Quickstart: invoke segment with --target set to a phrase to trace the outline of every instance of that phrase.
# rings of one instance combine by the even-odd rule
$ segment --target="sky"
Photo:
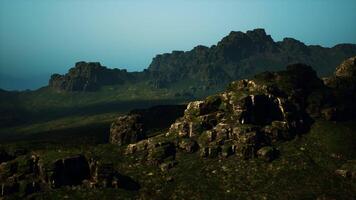
[[[64,73],[78,61],[97,61],[110,68],[125,68],[129,71],[140,71],[147,68],[155,55],[176,50],[189,50],[198,44],[209,46],[215,44],[231,31],[244,31],[262,27],[275,41],[279,41],[286,37],[292,37],[302,41],[307,44],[316,44],[331,47],[339,43],[356,43],[356,0],[198,0],[69,0],[0,0],[0,88],[11,90],[35,89],[48,83],[49,75],[55,73]]]

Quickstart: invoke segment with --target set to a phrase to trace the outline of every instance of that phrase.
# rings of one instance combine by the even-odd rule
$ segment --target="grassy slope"
[[[138,83],[134,85],[125,85],[107,86],[96,92],[77,92],[73,93],[59,92],[46,88],[35,91],[19,93],[4,94],[0,100],[0,111],[7,110],[6,114],[15,116],[12,125],[0,127],[0,144],[22,140],[50,142],[55,142],[79,136],[86,138],[88,140],[94,140],[101,143],[107,141],[100,138],[108,135],[110,124],[116,117],[133,109],[150,107],[154,105],[171,104],[177,104],[189,101],[183,97],[181,98],[174,97],[174,91],[169,91],[165,89],[157,89],[150,87],[143,83]],[[79,139],[71,142],[83,143]]]
[[[110,189],[81,189],[73,190],[69,188],[63,188],[35,195],[35,197],[47,199],[62,199],[66,197],[70,199],[129,199],[141,197],[145,199],[315,199],[321,196],[338,199],[353,199],[356,194],[356,181],[336,176],[333,172],[348,160],[356,159],[355,151],[356,127],[355,121],[337,123],[322,121],[317,121],[313,126],[310,132],[291,141],[276,145],[281,154],[279,158],[269,163],[257,159],[241,160],[233,155],[227,158],[206,159],[199,157],[197,153],[193,154],[177,153],[178,165],[167,172],[161,172],[157,166],[152,166],[136,160],[138,155],[126,156],[122,155],[122,149],[113,145],[105,144],[93,146],[84,146],[68,148],[58,152],[58,147],[53,147],[53,150],[36,150],[43,158],[50,160],[62,155],[76,154],[81,152],[91,156],[95,155],[104,162],[113,162],[120,172],[131,177],[140,183],[141,187],[140,191],[129,191]]]

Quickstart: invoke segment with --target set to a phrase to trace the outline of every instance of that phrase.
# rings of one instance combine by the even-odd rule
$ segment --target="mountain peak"
[[[250,30],[245,33],[240,31],[231,31],[228,36],[227,36],[221,40],[222,45],[223,44],[230,43],[242,44],[246,42],[263,42],[261,43],[268,42],[273,42],[273,40],[270,35],[267,35],[264,29],[260,28],[252,30]]]

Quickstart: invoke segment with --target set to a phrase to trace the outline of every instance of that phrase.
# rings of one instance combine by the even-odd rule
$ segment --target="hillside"
[[[96,62],[77,62],[65,75],[53,74],[49,81],[49,85],[34,91],[13,92],[1,91],[0,110],[3,119],[0,126],[4,127],[27,123],[32,123],[36,121],[57,119],[72,115],[89,115],[105,113],[109,110],[113,112],[125,112],[136,107],[145,107],[162,104],[183,103],[193,99],[200,99],[223,90],[228,83],[235,80],[252,77],[259,72],[282,70],[284,66],[295,63],[304,63],[312,66],[319,76],[331,75],[336,66],[343,60],[356,54],[356,44],[340,44],[330,48],[312,45],[306,45],[299,41],[291,38],[286,38],[282,41],[276,43],[262,28],[245,32],[232,32],[215,45],[210,47],[198,46],[189,51],[177,51],[155,56],[148,68],[141,72],[128,72],[124,69],[110,69]]]
[[[0,181],[2,190],[1,195],[9,199],[27,198],[42,199],[61,199],[65,198],[84,199],[282,199],[354,199],[356,195],[355,184],[356,167],[355,146],[355,115],[356,57],[352,57],[341,64],[332,75],[321,80],[310,66],[303,64],[288,65],[283,71],[261,73],[249,79],[243,79],[231,82],[224,91],[198,101],[193,101],[186,106],[159,106],[144,110],[136,110],[118,118],[111,124],[110,133],[104,135],[111,144],[76,143],[71,146],[69,142],[60,142],[50,145],[31,143],[4,143],[0,152]]]

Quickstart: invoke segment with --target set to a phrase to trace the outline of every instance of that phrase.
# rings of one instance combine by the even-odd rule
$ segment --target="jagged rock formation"
[[[199,45],[190,51],[175,51],[156,56],[152,61],[148,68],[142,72],[126,72],[125,70],[109,69],[103,67],[98,63],[90,63],[80,62],[65,75],[54,74],[49,82],[49,86],[58,90],[73,91],[92,91],[103,85],[114,84],[119,84],[132,81],[137,82],[144,81],[157,88],[172,88],[179,89],[178,94],[194,94],[200,91],[209,93],[223,89],[230,81],[251,77],[256,74],[265,71],[273,71],[282,70],[284,66],[296,63],[304,63],[313,66],[320,76],[331,75],[337,65],[343,60],[351,56],[356,55],[356,44],[342,44],[329,48],[313,45],[306,45],[299,41],[292,38],[286,38],[282,41],[276,42],[262,29],[255,29],[245,33],[232,31],[229,35],[225,37],[216,45],[209,47]]]
[[[118,117],[116,121],[112,123],[110,131],[110,143],[115,144],[121,145],[133,143],[137,142],[145,138],[149,134],[155,131],[164,129],[169,127],[170,124],[174,122],[177,118],[182,116],[184,111],[185,107],[184,105],[163,105],[161,106],[156,106],[146,109],[140,109],[131,111],[128,115]]]
[[[134,74],[129,73],[125,70],[115,69],[109,69],[103,66],[97,62],[89,62],[89,63],[81,61],[76,63],[74,67],[70,69],[68,73],[64,75],[54,74],[51,77],[49,81],[49,87],[62,91],[92,91],[97,89],[102,86],[107,85],[118,84],[122,84],[133,79]]]
[[[255,156],[257,152],[261,147],[270,145],[277,141],[292,139],[297,134],[307,131],[311,121],[306,111],[308,104],[308,99],[312,95],[312,91],[324,88],[322,81],[316,75],[312,68],[305,65],[300,64],[288,66],[286,71],[272,73],[268,72],[258,75],[252,80],[243,80],[232,82],[229,86],[227,91],[217,95],[211,96],[203,101],[190,102],[185,111],[185,115],[174,123],[171,127],[167,135],[175,135],[181,138],[188,138],[198,143],[200,148],[201,155],[205,157],[214,157],[220,154],[227,156],[235,153],[244,158],[249,158]],[[266,156],[267,152],[262,151],[258,154],[262,156]]]

